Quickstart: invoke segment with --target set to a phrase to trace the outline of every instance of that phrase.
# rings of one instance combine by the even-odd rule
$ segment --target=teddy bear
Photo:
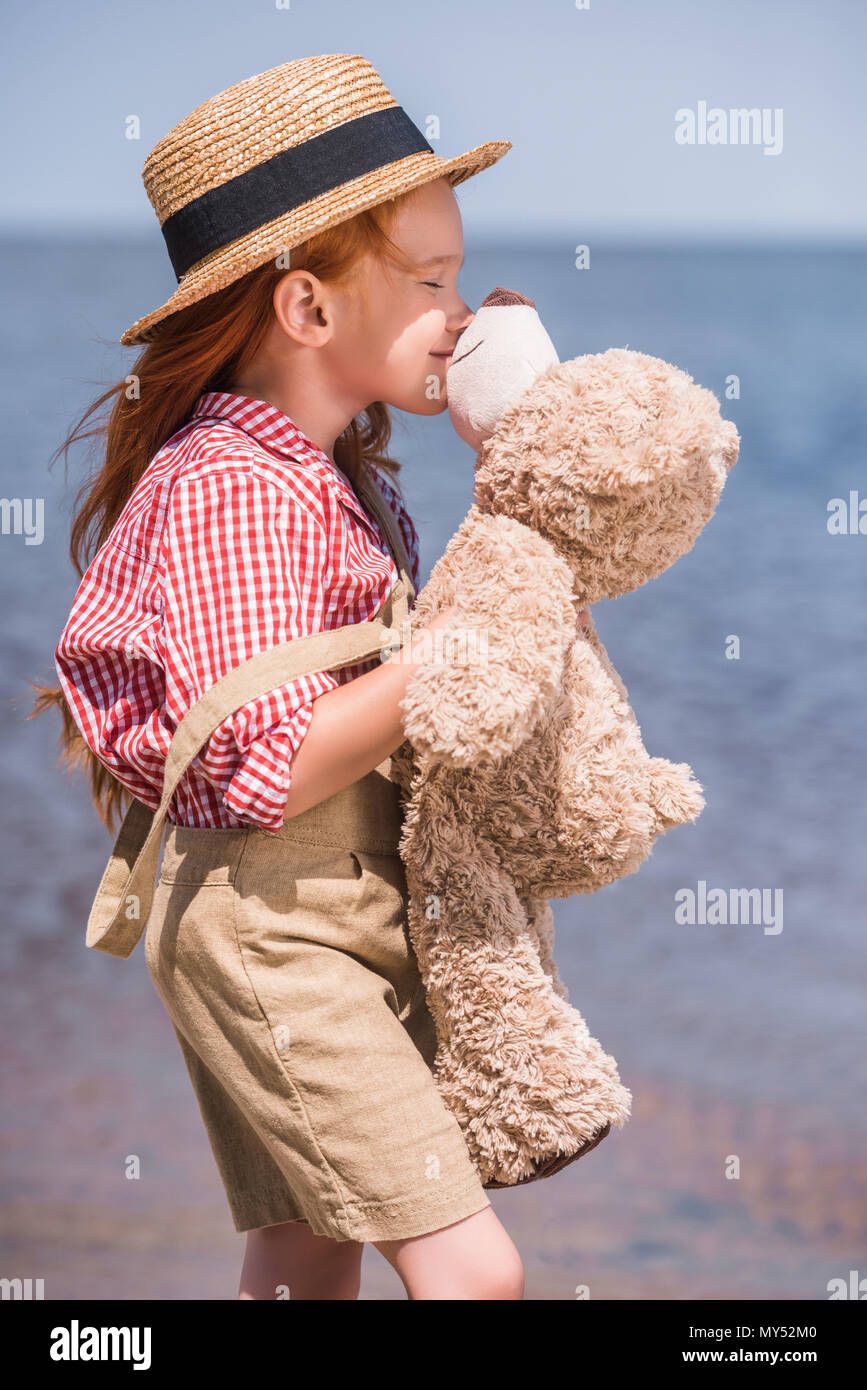
[[[621,347],[560,362],[532,300],[500,286],[488,295],[458,342],[446,379],[449,416],[460,437],[476,451],[473,503],[404,622],[412,634],[449,604],[456,612],[414,671],[401,702],[406,739],[391,760],[405,815],[399,850],[406,874],[409,931],[438,1038],[433,1074],[445,1104],[457,1118],[484,1187],[510,1187],[549,1176],[589,1151],[629,1117],[632,1099],[614,1060],[591,1034],[555,967],[552,899],[592,892],[637,870],[665,831],[696,819],[705,802],[690,766],[647,754],[628,694],[587,613],[588,604],[627,593],[663,572],[691,548],[713,513],[740,446],[736,428],[721,418],[717,398],[667,361]]]

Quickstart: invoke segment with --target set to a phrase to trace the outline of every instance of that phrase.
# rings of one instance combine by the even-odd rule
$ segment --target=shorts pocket
[[[244,939],[264,945],[270,940],[291,936],[344,947],[353,939],[353,930],[368,887],[361,858],[347,848],[294,842],[284,837],[268,837],[250,834],[234,878],[237,907],[238,930]]]

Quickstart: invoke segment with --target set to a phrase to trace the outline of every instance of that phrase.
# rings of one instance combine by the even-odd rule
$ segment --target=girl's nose
[[[463,332],[470,324],[475,316],[475,312],[461,300],[459,310],[448,326],[452,331]]]

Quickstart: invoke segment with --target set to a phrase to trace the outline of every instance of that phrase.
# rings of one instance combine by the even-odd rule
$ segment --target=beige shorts
[[[437,1041],[407,929],[405,877],[396,849],[401,823],[396,787],[379,770],[285,824],[276,836],[256,827],[219,830],[169,826],[146,939],[147,967],[176,1031],[238,1232],[285,1222],[305,1222],[316,1233],[338,1240],[371,1241],[406,1238],[440,1229],[490,1205],[455,1118],[446,1108],[431,1075]]]

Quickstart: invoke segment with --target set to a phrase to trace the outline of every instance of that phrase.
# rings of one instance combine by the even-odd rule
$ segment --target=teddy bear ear
[[[724,487],[728,475],[738,458],[739,452],[740,437],[733,423],[720,418],[717,422],[717,427],[713,441],[707,450],[708,464],[715,476],[720,490]]]
[[[720,460],[727,474],[737,461],[739,454],[740,436],[733,422],[722,420],[721,425],[723,439],[720,451]]]

